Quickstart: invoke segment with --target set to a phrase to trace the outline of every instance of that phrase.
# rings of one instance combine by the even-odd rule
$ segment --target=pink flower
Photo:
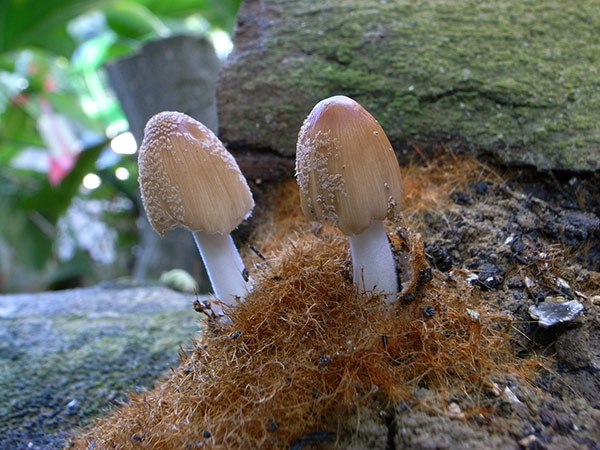
[[[56,186],[60,184],[64,178],[68,175],[73,168],[78,158],[79,154],[73,154],[61,155],[49,154],[49,162],[48,175],[49,181],[52,186]]]

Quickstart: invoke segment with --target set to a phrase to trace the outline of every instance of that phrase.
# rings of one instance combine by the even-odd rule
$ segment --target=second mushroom
[[[296,176],[300,191],[302,211],[310,220],[331,222],[349,237],[354,281],[359,288],[369,291],[373,290],[387,293],[387,300],[393,300],[398,289],[398,281],[393,254],[383,224],[383,220],[398,216],[401,196],[401,177],[399,165],[393,149],[382,128],[369,112],[354,100],[344,96],[334,96],[318,103],[305,120],[298,137],[296,157]]]

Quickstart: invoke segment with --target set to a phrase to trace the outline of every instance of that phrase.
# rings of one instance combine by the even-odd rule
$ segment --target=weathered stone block
[[[317,101],[335,94],[345,94],[359,101],[380,121],[398,152],[409,152],[410,143],[452,142],[470,150],[491,153],[504,163],[532,164],[541,169],[595,170],[600,166],[600,78],[597,71],[600,66],[600,3],[593,0],[569,3],[549,1],[523,2],[452,0],[423,1],[337,0],[248,0],[241,7],[235,39],[235,49],[221,72],[218,93],[221,138],[234,148],[271,149],[288,156],[294,155],[296,137],[303,120]]]
[[[169,365],[178,366],[178,345],[189,348],[196,331],[200,330],[199,317],[192,308],[193,295],[180,293],[158,286],[120,288],[116,285],[110,288],[97,287],[33,294],[0,295],[0,449],[32,449],[62,448],[68,435],[111,407],[126,400],[126,394],[131,391],[151,388],[155,380],[168,370]]]

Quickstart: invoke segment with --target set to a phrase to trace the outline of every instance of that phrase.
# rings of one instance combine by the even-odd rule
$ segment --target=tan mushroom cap
[[[296,175],[300,190],[302,210],[309,219],[319,221],[330,221],[348,235],[359,234],[367,229],[373,220],[382,220],[398,215],[401,196],[401,176],[399,164],[390,142],[381,127],[371,114],[355,101],[345,96],[335,96],[319,102],[310,113],[299,132],[296,157]]]
[[[235,160],[209,128],[185,114],[177,112],[162,112],[152,117],[146,125],[138,161],[141,196],[146,213],[153,228],[161,235],[179,226],[183,226],[193,231],[203,231],[207,233],[229,234],[243,220],[249,216],[254,206],[251,191]]]

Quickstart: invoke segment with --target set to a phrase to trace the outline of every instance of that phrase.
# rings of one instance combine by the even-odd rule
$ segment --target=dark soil
[[[540,356],[545,367],[539,371],[532,386],[509,374],[497,381],[499,389],[493,421],[485,414],[468,418],[457,417],[447,410],[445,414],[427,414],[400,404],[393,411],[383,410],[374,420],[372,411],[364,413],[364,424],[349,442],[364,442],[381,433],[374,424],[383,425],[393,436],[377,448],[459,448],[600,449],[600,272],[600,175],[558,177],[523,170],[510,173],[507,184],[485,180],[470,184],[467,189],[452,194],[454,204],[446,210],[427,214],[423,228],[427,256],[432,267],[451,276],[456,272],[467,270],[467,275],[498,310],[510,314],[514,319],[516,353],[521,357]],[[573,320],[547,328],[540,327],[529,313],[529,308],[543,301],[575,300],[583,304],[585,310]],[[461,409],[473,407],[468,398],[457,398],[452,400]],[[432,394],[425,389],[419,395],[426,397]]]

